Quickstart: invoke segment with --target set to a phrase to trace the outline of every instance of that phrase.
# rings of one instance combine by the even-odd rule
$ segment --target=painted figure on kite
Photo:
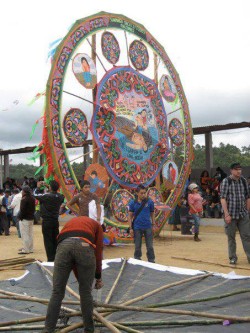
[[[90,175],[89,179],[88,179],[90,183],[90,191],[91,193],[95,193],[96,192],[98,188],[105,188],[105,185],[102,180],[98,178],[98,176],[97,171],[93,170]]]
[[[161,92],[165,100],[169,102],[174,102],[174,101],[176,97],[176,90],[168,75],[164,75],[161,79],[160,86],[161,84]]]

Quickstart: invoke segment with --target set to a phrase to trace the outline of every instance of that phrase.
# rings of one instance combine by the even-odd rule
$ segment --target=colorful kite
[[[105,220],[108,235],[117,241],[131,241],[125,220],[127,212],[119,209],[119,201],[126,188],[132,196],[138,184],[151,185],[156,180],[157,188],[160,192],[159,184],[160,174],[165,163],[176,162],[176,145],[180,150],[174,180],[168,180],[172,187],[166,202],[159,205],[154,230],[155,235],[159,234],[181,194],[190,173],[190,165],[193,157],[192,148],[192,129],[188,105],[178,74],[161,44],[140,24],[122,15],[101,12],[92,16],[76,21],[66,36],[56,48],[46,91],[46,107],[43,136],[43,143],[46,160],[47,178],[52,177],[60,182],[63,193],[68,201],[79,189],[79,184],[73,170],[68,154],[66,141],[84,146],[87,133],[84,129],[86,124],[82,119],[80,111],[76,117],[67,115],[70,95],[70,105],[73,110],[79,109],[73,103],[81,101],[81,108],[86,112],[86,116],[92,119],[90,127],[93,135],[93,148],[87,159],[93,158],[95,164],[100,159],[109,175],[109,185],[107,182],[107,195],[113,195],[112,188],[119,187],[122,191],[115,194],[112,201],[114,217]],[[77,89],[69,89],[77,84]],[[105,204],[107,198],[106,194],[103,199]],[[68,84],[70,79],[74,84]]]

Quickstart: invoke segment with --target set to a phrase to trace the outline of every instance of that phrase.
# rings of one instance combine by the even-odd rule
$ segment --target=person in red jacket
[[[53,283],[53,291],[48,306],[45,324],[45,329],[42,333],[51,333],[55,331],[56,324],[58,319],[62,301],[64,297],[66,286],[71,270],[73,270],[79,283],[80,302],[84,324],[84,332],[89,333],[94,332],[93,309],[93,300],[91,292],[93,283],[95,278],[95,288],[100,289],[103,285],[101,277],[102,269],[103,230],[100,224],[96,221],[86,216],[82,216],[73,218],[65,224],[58,236],[58,245],[54,264]]]

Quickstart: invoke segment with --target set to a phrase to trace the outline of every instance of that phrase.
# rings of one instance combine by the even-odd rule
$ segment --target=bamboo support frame
[[[105,303],[106,304],[108,304],[117,285],[122,274],[124,269],[127,262],[127,259],[125,258],[121,267],[118,275],[110,291],[109,292],[109,293],[106,298]]]
[[[182,285],[182,284],[200,279],[202,279],[213,275],[213,273],[207,273],[209,274],[205,274],[196,276],[179,281],[162,286],[145,294],[135,298],[123,303],[122,305],[129,305],[139,301],[143,300],[148,297],[153,295],[161,291],[178,285]]]

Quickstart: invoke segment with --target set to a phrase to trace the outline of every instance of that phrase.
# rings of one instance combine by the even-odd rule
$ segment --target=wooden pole
[[[91,151],[89,151],[69,161],[72,162],[80,158],[90,154],[91,153],[98,149],[97,147]]]
[[[182,257],[176,256],[171,256],[171,258],[176,259],[184,260],[194,262],[200,263],[204,263],[209,264],[216,265],[224,267],[228,267],[232,268],[232,265],[227,264],[215,263],[215,262],[199,260],[195,259]],[[234,266],[234,269],[239,269],[250,270],[250,268],[248,267],[240,266],[236,265],[238,266]]]
[[[157,60],[158,62],[158,57],[156,53],[154,53],[154,80],[157,87],[158,85],[158,67]],[[160,178],[160,174],[158,174],[155,179],[155,186],[160,192],[161,185]]]
[[[12,296],[4,295],[6,296],[0,295],[0,299],[18,300],[23,301],[37,302],[38,303],[45,304],[45,305],[49,303],[49,299],[43,299],[30,296]],[[80,305],[80,302],[78,301],[63,300],[62,303],[62,304],[79,305]]]
[[[122,274],[124,269],[127,262],[127,259],[124,259],[118,275],[110,291],[109,292],[109,293],[106,298],[105,303],[108,304],[116,287],[120,278]]]
[[[95,34],[90,38],[92,38],[91,45],[91,56],[96,66],[96,36]],[[94,139],[92,139],[93,143],[93,158],[92,163],[98,163],[98,154],[97,147],[96,143]],[[94,102],[96,99],[96,95],[97,89],[95,86],[94,89],[92,91],[92,98]],[[95,105],[93,107],[93,112],[94,114]]]
[[[110,191],[112,185],[114,181],[113,178],[106,193],[103,201],[103,206],[105,203],[107,198]]]
[[[204,298],[195,299],[187,300],[182,300],[182,299],[169,302],[152,304],[149,304],[145,307],[153,308],[170,306],[184,304],[190,304],[194,303],[205,302],[224,298],[229,297],[243,293],[245,293],[250,292],[250,289],[245,289],[241,290],[237,290],[230,293],[227,293],[220,295]]]
[[[170,314],[191,316],[204,317],[217,319],[233,321],[242,322],[250,322],[250,316],[248,317],[243,317],[235,316],[227,314],[223,315],[206,312],[202,312],[190,310],[172,309],[157,309],[138,306],[127,306],[121,305],[103,304],[103,307],[108,307],[116,310],[131,311],[145,312],[158,313]]]
[[[142,331],[136,330],[125,326],[121,324],[116,322],[112,322],[113,325],[118,328],[126,332],[131,333],[143,333]]]
[[[4,332],[11,331],[9,332],[18,331],[29,331],[29,330],[34,332],[35,331],[41,331],[46,326],[42,325],[23,325],[21,326],[12,326],[0,327],[0,332]],[[64,327],[66,325],[61,324],[57,324],[56,328]]]
[[[83,326],[83,322],[79,323],[76,323],[72,324],[67,327],[60,330],[59,331],[58,333],[65,333],[70,332],[78,328],[84,327]]]

